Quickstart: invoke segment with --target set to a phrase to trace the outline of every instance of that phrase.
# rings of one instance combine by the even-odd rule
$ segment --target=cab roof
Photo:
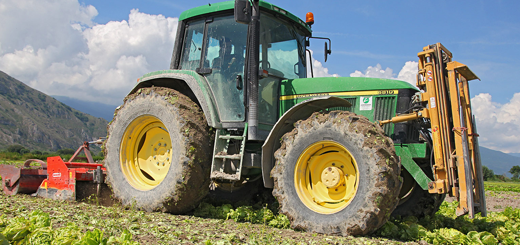
[[[182,12],[179,18],[180,21],[192,18],[198,16],[212,13],[217,12],[229,10],[233,10],[234,8],[235,1],[228,1],[224,2],[217,3],[209,4],[193,8]],[[312,32],[310,27],[302,20],[291,13],[279,7],[264,1],[260,0],[259,3],[260,7],[282,15],[285,16],[295,22],[300,24],[303,28],[310,32]]]

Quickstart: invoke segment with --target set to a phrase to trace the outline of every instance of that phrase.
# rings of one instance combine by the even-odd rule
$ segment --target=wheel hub
[[[359,177],[357,163],[349,151],[342,145],[333,141],[319,141],[312,144],[303,151],[297,161],[295,168],[295,174],[294,178],[296,190],[300,199],[307,207],[316,212],[324,214],[332,214],[340,211],[347,207],[356,194],[358,187]]]
[[[323,170],[321,175],[321,179],[324,185],[328,188],[333,188],[338,187],[344,182],[344,178],[342,178],[344,175],[343,171],[339,168],[335,167],[328,167]]]

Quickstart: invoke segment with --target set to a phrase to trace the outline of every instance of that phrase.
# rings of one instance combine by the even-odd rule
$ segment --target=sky
[[[481,79],[470,82],[473,112],[476,116],[481,146],[509,153],[520,153],[520,87],[516,82],[516,72],[520,62],[520,16],[517,12],[520,7],[520,1],[511,0],[505,1],[451,1],[413,0],[393,1],[371,0],[361,1],[303,0],[299,1],[274,0],[270,2],[289,11],[303,19],[308,11],[314,12],[315,23],[312,27],[314,36],[328,37],[332,39],[332,53],[325,64],[323,57],[323,41],[311,40],[315,76],[362,76],[399,79],[414,83],[417,70],[417,54],[424,46],[440,42],[452,52],[455,60],[469,66]],[[0,0],[0,70],[5,72],[32,87],[50,95],[67,96],[88,101],[95,101],[117,106],[136,83],[137,78],[148,72],[169,68],[179,16],[184,10],[218,1],[140,0]]]

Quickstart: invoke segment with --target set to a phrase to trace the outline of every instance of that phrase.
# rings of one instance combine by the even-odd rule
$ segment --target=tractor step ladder
[[[217,129],[215,137],[215,143],[210,178],[213,179],[236,181],[240,180],[244,153],[247,130],[247,126],[246,126],[242,135],[231,135],[229,131],[222,129]],[[234,145],[236,148],[230,148],[230,145]],[[235,146],[239,144],[239,148]]]

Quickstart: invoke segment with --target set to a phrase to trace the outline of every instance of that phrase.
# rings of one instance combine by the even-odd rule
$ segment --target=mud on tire
[[[154,87],[141,89],[134,94],[127,96],[123,106],[116,111],[116,115],[108,127],[108,137],[105,144],[105,165],[107,169],[107,181],[115,196],[126,206],[133,206],[148,211],[159,211],[175,213],[184,213],[194,208],[207,193],[209,184],[209,173],[211,161],[211,143],[209,129],[203,114],[199,106],[187,97],[172,89]]]
[[[383,130],[364,117],[345,111],[333,111],[329,113],[316,112],[307,119],[298,121],[293,130],[282,137],[281,147],[275,152],[276,163],[271,173],[275,183],[273,194],[280,204],[280,211],[290,219],[292,228],[326,234],[355,235],[369,234],[379,228],[387,221],[397,204],[400,185],[400,165],[391,139],[385,136]],[[345,174],[345,178],[340,181],[326,177],[335,172]],[[337,199],[338,193],[346,197]]]

